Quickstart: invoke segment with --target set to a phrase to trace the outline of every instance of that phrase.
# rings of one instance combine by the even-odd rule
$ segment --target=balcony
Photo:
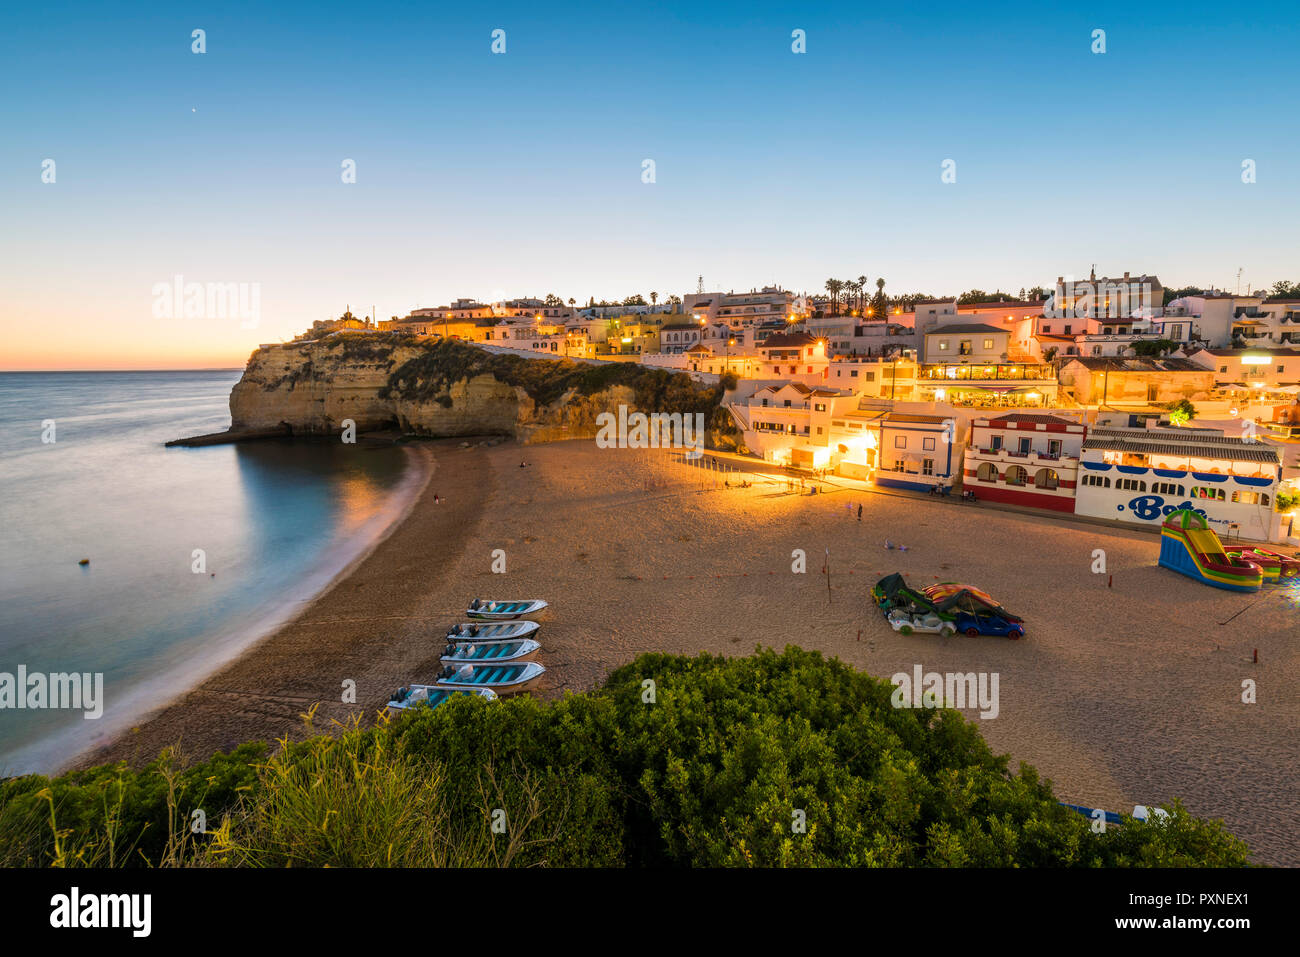
[[[1030,465],[1046,467],[1068,467],[1077,468],[1079,460],[1077,456],[1070,456],[1063,453],[1053,453],[1037,451],[1022,452],[1005,448],[980,448],[970,447],[967,452],[984,460],[1011,464]]]

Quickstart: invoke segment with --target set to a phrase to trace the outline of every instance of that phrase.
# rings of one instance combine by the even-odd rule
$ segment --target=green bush
[[[264,745],[247,745],[180,773],[166,757],[135,773],[117,764],[55,778],[20,778],[0,784],[0,864],[170,864],[270,866],[1039,866],[1245,866],[1249,849],[1217,822],[1193,819],[1176,800],[1163,823],[1126,822],[1094,834],[1089,820],[1059,804],[1049,784],[1025,764],[1012,774],[1007,756],[993,754],[974,725],[954,710],[894,709],[890,684],[815,653],[790,648],[736,659],[646,654],[614,672],[602,689],[545,703],[528,697],[492,702],[465,696],[365,728],[357,726],[282,747],[269,759]],[[196,805],[206,809],[212,834],[186,841],[184,825]]]

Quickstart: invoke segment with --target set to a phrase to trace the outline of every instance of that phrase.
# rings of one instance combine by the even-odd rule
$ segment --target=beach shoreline
[[[795,644],[884,679],[914,670],[1000,674],[1000,713],[991,721],[965,710],[993,750],[1036,767],[1062,801],[1124,812],[1181,798],[1194,816],[1219,819],[1250,844],[1258,864],[1296,866],[1300,857],[1291,838],[1300,824],[1300,772],[1291,756],[1300,718],[1294,626],[1298,597],[1281,590],[1250,597],[1210,588],[1157,566],[1158,541],[1142,530],[1059,523],[1051,517],[954,506],[952,502],[838,489],[807,497],[754,473],[749,486],[725,488],[722,475],[681,465],[667,452],[600,448],[589,440],[491,447],[431,442],[436,461],[431,479],[400,525],[304,612],[170,708],[91,759],[145,762],[177,742],[190,761],[250,740],[299,739],[308,733],[300,715],[315,707],[314,727],[373,717],[397,686],[434,677],[445,632],[473,597],[544,598],[552,604],[542,617],[540,662],[548,669],[533,694],[544,699],[598,688],[611,671],[646,653],[737,655]],[[986,590],[1027,621],[1024,640],[898,634],[888,626],[866,593],[876,580],[897,570],[918,587],[941,580],[965,582]],[[1242,702],[1243,680],[1259,684],[1259,704]],[[355,702],[340,701],[341,682],[355,681]],[[1106,554],[1107,574],[1092,570],[1098,548]],[[506,574],[493,573],[496,552],[505,552]]]
[[[148,753],[151,745],[132,747],[128,758],[123,748],[128,740],[165,737],[168,726],[179,721],[176,711],[185,699],[248,656],[256,655],[258,647],[303,615],[343,583],[405,522],[417,505],[433,477],[436,468],[432,452],[421,442],[403,446],[407,459],[405,472],[386,506],[337,544],[335,553],[323,557],[277,604],[233,633],[214,636],[215,651],[191,663],[182,676],[171,671],[144,682],[116,703],[117,718],[105,717],[97,738],[61,760],[52,773],[58,774],[102,763],[126,759],[135,764],[152,760],[158,753]],[[194,760],[208,757],[206,744],[199,737]],[[155,704],[144,705],[152,698]]]

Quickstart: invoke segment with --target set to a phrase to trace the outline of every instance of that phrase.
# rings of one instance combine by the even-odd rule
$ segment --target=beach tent
[[[958,583],[939,583],[923,589],[925,596],[940,614],[953,615],[962,612],[973,615],[996,615],[1011,621],[1020,622],[1021,618],[1007,611],[988,594],[978,589]]]
[[[917,606],[919,610],[933,610],[933,603],[920,592],[910,588],[900,573],[894,573],[881,579],[871,591],[877,603],[887,608],[904,607],[911,605]]]

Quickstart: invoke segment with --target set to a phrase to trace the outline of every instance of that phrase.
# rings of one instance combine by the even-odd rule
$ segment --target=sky
[[[769,284],[819,292],[828,277],[885,277],[888,292],[945,294],[1049,285],[1060,275],[1155,273],[1166,286],[1203,285],[1254,288],[1300,278],[1299,12],[1295,3],[1090,3],[1070,13],[1044,4],[696,3],[675,4],[439,3],[5,4],[0,29],[0,369],[237,368],[260,343],[281,341],[347,309],[384,319],[458,298],[667,296],[696,290],[744,290]],[[203,291],[236,283],[249,309],[203,308],[191,315],[164,295],[179,281]],[[504,30],[505,52],[493,53],[493,30]],[[1244,161],[1254,160],[1255,183],[1241,181]],[[195,29],[203,29],[206,52],[193,53]],[[794,53],[793,31],[803,30],[806,52]]]

